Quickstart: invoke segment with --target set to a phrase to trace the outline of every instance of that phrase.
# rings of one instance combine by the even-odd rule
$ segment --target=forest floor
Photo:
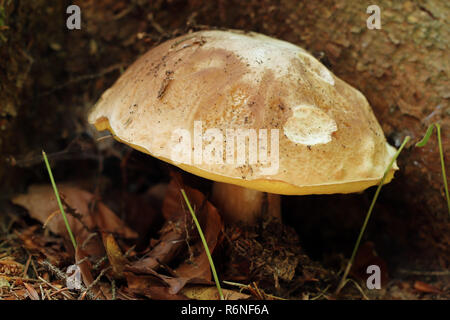
[[[219,299],[204,249],[189,213],[181,197],[180,189],[185,189],[198,217],[214,260],[226,299],[424,299],[450,299],[450,273],[397,269],[394,275],[388,275],[390,262],[378,256],[372,241],[365,241],[357,254],[348,282],[339,295],[334,294],[348,258],[341,252],[326,251],[317,259],[310,259],[309,254],[317,256],[316,248],[303,249],[302,238],[289,224],[276,221],[264,221],[252,227],[224,224],[218,211],[207,200],[210,185],[198,178],[155,161],[136,152],[128,150],[126,156],[120,161],[113,156],[105,162],[107,172],[117,172],[111,176],[104,174],[88,180],[73,180],[57,184],[77,246],[75,251],[66,229],[50,184],[29,186],[28,192],[14,197],[3,205],[0,214],[0,299],[31,299],[35,300],[72,299]],[[369,276],[365,271],[370,264],[379,265],[382,271],[381,290],[368,290],[366,283]],[[151,176],[160,171],[161,176],[171,176],[170,180],[165,179],[153,184],[145,176],[136,174],[144,165]],[[118,176],[129,186],[118,190],[114,181]],[[322,234],[319,242],[333,241]],[[288,204],[284,204],[283,210],[294,210]]]

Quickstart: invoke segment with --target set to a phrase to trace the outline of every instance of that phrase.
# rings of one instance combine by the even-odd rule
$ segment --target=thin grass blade
[[[221,300],[224,300],[224,297],[220,284],[214,264],[211,255],[205,238],[199,223],[196,217],[194,210],[193,210],[185,192],[184,189],[181,189],[181,192],[186,203],[191,214],[198,231],[205,250],[206,254],[208,258],[213,275],[219,294]]]
[[[64,208],[61,201],[58,190],[55,182],[53,176],[49,162],[45,152],[43,150],[42,153],[47,169],[50,179],[56,198],[59,208],[61,213],[68,232],[69,236],[71,240],[75,250],[76,250],[77,246],[76,241],[74,237],[67,219],[67,217],[65,213]]]

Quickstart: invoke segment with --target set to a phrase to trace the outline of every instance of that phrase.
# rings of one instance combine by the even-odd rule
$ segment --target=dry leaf
[[[434,286],[431,285],[423,282],[421,281],[416,281],[414,284],[414,289],[415,289],[421,292],[428,293],[432,293],[441,294],[442,292],[442,291]]]
[[[130,272],[124,272],[128,285],[128,290],[133,293],[140,295],[145,296],[151,299],[162,300],[186,300],[187,298],[183,295],[175,293],[170,293],[170,286],[158,276],[148,275],[136,275]]]
[[[69,255],[65,250],[61,250],[65,241],[70,248],[71,244],[68,240],[56,239],[52,237],[47,237],[42,234],[35,232],[39,227],[38,225],[34,225],[27,228],[20,232],[15,231],[17,235],[22,241],[24,247],[29,250],[33,252],[38,252],[45,256],[48,261],[53,265],[59,266],[63,261],[66,261]]]
[[[95,199],[93,194],[83,190],[67,185],[62,184],[57,187],[63,199],[75,212],[71,214],[70,209],[66,212],[73,233],[77,234],[81,233],[83,229],[87,228],[92,230],[96,228],[103,232],[108,232],[117,234],[121,237],[131,239],[136,238],[136,233],[125,225],[113,212],[100,201],[97,202],[96,210],[91,213],[89,208]],[[50,215],[55,211],[60,212],[53,189],[50,185],[33,185],[28,188],[28,193],[19,195],[12,199],[12,203],[25,207],[33,218],[45,223]],[[48,226],[51,231],[57,234],[68,236],[64,222],[60,214],[48,222]],[[74,218],[74,215],[79,215],[80,219]]]
[[[87,254],[79,247],[78,246],[75,255],[75,260],[80,269],[84,285],[87,289],[94,281],[94,279],[91,272],[92,268],[91,264],[87,258]],[[104,299],[105,298],[104,294],[103,297],[100,292],[102,292],[98,284],[94,285],[91,289],[94,295]]]
[[[136,274],[155,274],[159,265],[168,266],[182,254],[187,255],[187,259],[176,266],[171,266],[172,277],[165,276],[164,282],[170,286],[169,293],[176,294],[188,283],[203,284],[211,284],[211,272],[209,262],[202,243],[180,191],[181,187],[174,178],[168,188],[163,207],[163,212],[166,222],[162,229],[159,241],[144,259],[131,264],[125,269]],[[206,239],[210,252],[213,252],[221,238],[223,225],[221,218],[216,209],[205,197],[202,193],[197,190],[183,186],[194,209]]]
[[[9,283],[9,282],[7,278],[0,275],[0,289],[5,288],[9,288],[12,286]]]
[[[191,240],[188,249],[190,257],[176,268],[173,272],[179,277],[187,279],[186,283],[206,283],[211,281],[211,271],[209,262],[202,242],[198,235],[198,231],[193,223],[190,212],[188,210],[180,191],[181,187],[185,189],[188,199],[193,209],[200,224],[211,254],[220,240],[223,230],[223,223],[217,210],[206,198],[200,191],[185,186],[181,186],[178,179],[173,179],[169,187],[164,204],[163,209],[164,216],[169,220],[174,219],[183,229],[184,240]]]
[[[99,201],[95,203],[94,195],[86,191],[67,185],[61,184],[58,188],[63,200],[67,205],[65,209],[68,221],[78,245],[83,246],[83,250],[90,256],[99,257],[104,254],[104,250],[101,241],[100,237],[91,237],[92,232],[107,232],[116,234],[121,237],[129,239],[137,238],[137,234],[129,228],[107,207],[103,203]],[[29,212],[32,217],[38,220],[42,223],[46,223],[49,230],[56,234],[60,235],[66,239],[70,239],[64,221],[61,214],[56,215],[50,219],[49,218],[55,211],[59,213],[59,209],[53,189],[50,185],[33,185],[29,187],[28,193],[17,196],[12,199],[12,203],[25,207]],[[95,205],[93,211],[89,210],[93,203]],[[90,239],[88,243],[84,243],[86,239]]]
[[[181,293],[190,299],[199,300],[221,300],[218,292],[217,287],[213,287],[209,286],[210,287],[200,286],[188,286],[190,287],[185,287],[179,292]],[[240,300],[249,299],[250,295],[235,291],[227,289],[222,289],[225,300]]]
[[[123,254],[119,246],[115,240],[112,234],[102,233],[102,237],[104,246],[108,257],[108,261],[109,261],[112,267],[112,273],[115,278],[123,278],[123,272],[125,265],[129,262]]]
[[[39,294],[36,291],[32,286],[25,282],[24,281],[24,286],[25,286],[29,296],[31,300],[40,300]]]
[[[144,250],[148,245],[150,235],[156,233],[161,227],[164,221],[161,208],[168,183],[161,183],[150,188],[144,193],[135,194],[122,191],[118,195],[111,192],[106,196],[109,198],[116,199],[119,195],[123,208],[126,208],[126,217],[124,218],[127,225],[137,232],[139,236],[136,242],[136,251]]]

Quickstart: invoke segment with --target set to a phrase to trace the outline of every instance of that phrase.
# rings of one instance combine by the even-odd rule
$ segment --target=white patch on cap
[[[303,60],[304,63],[309,69],[312,73],[322,80],[333,86],[334,86],[335,82],[333,76],[329,70],[322,64],[316,59],[308,53],[304,53],[300,52],[298,56],[299,58]]]
[[[313,145],[330,143],[331,139],[331,134],[337,130],[337,124],[330,116],[318,108],[310,105],[299,105],[292,108],[293,114],[286,122],[283,129],[285,134],[288,139],[295,143],[312,146]]]
[[[305,50],[295,45],[288,42],[272,38],[261,34],[253,33],[244,34],[240,33],[217,31],[206,31],[202,33],[205,36],[211,35],[211,38],[207,38],[202,47],[207,49],[214,48],[225,49],[232,52],[238,57],[244,59],[245,63],[257,74],[262,73],[261,69],[272,69],[279,77],[290,74],[291,60],[301,54],[308,54]],[[255,75],[249,74],[249,79],[254,79]]]
[[[330,72],[325,68],[326,67],[320,66],[322,67],[320,71],[320,75],[322,79],[326,82],[327,82],[332,85],[334,85],[334,79]]]

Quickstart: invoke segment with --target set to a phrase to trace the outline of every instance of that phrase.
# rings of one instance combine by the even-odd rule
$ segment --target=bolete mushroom
[[[150,50],[129,67],[110,89],[106,90],[89,115],[89,121],[99,130],[108,129],[116,139],[146,153],[196,175],[215,181],[212,200],[228,221],[243,221],[251,225],[263,211],[280,218],[280,195],[297,195],[359,192],[380,182],[384,172],[395,151],[386,141],[383,132],[366,99],[360,92],[335,76],[323,65],[304,49],[290,43],[252,32],[212,30],[190,33],[165,42]],[[392,179],[396,164],[387,177],[386,183]]]

